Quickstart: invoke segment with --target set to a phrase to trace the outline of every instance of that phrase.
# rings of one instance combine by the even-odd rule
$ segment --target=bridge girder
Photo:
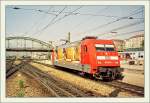
[[[19,40],[20,39],[32,41],[36,42],[45,46],[50,50],[52,50],[54,47],[48,43],[45,42],[34,38],[28,37],[7,37],[6,40],[13,40],[18,39]]]

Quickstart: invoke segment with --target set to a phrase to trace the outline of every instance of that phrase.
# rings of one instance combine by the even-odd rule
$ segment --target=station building
[[[129,38],[125,40],[114,39],[113,42],[114,40],[114,44],[115,44],[118,51],[120,55],[120,58],[123,60],[127,60],[125,61],[129,60],[142,61],[144,62],[144,34],[141,33],[140,35],[140,33],[136,35]]]

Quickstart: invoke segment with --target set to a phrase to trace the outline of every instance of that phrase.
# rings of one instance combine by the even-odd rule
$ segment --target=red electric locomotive
[[[56,49],[52,54],[52,59],[53,65],[54,65],[71,69],[83,72],[89,74],[98,79],[109,79],[113,80],[115,79],[119,79],[123,78],[122,73],[123,69],[121,68],[120,67],[120,59],[118,55],[118,53],[112,40],[99,40],[95,37],[85,37],[80,41],[69,43],[64,44],[57,47]]]

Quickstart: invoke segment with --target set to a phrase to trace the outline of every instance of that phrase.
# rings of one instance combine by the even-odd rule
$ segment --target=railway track
[[[16,59],[10,59],[8,60],[7,58],[6,63],[6,73],[12,68],[13,68],[15,60]]]
[[[35,79],[44,86],[51,92],[53,96],[58,97],[84,97],[95,96],[95,94],[90,92],[91,91],[82,90],[71,84],[66,81],[64,81],[59,78],[53,77],[53,76],[46,73],[36,68],[29,64],[27,64],[21,69],[21,73],[22,72],[30,76]]]
[[[99,82],[104,84],[107,85],[114,87],[120,90],[121,91],[127,91],[131,93],[137,94],[139,96],[143,97],[144,95],[144,87],[142,87],[134,85],[119,81],[108,81],[110,82],[101,81],[97,80],[99,81],[95,80],[95,82]],[[52,66],[51,65],[37,62],[34,62],[40,64],[41,64],[46,66],[56,68]]]
[[[144,87],[142,87],[130,84],[124,82],[118,81],[114,81],[110,82],[103,82],[106,84],[117,88],[121,90],[130,91],[128,92],[134,93],[138,95],[143,97],[144,95]]]
[[[11,67],[7,68],[7,65],[6,67],[6,79],[10,77],[10,76],[16,72],[21,68],[24,66],[24,62],[22,61],[20,64],[16,65],[14,65],[14,62],[10,64],[13,64],[9,66]]]

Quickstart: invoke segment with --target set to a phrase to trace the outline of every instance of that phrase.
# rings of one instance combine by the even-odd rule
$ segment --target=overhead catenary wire
[[[90,21],[88,20],[93,19],[93,15],[91,18],[91,16],[87,18],[87,19],[80,22],[76,25],[74,26],[72,31],[78,28],[79,26],[84,24],[88,22],[86,21]],[[105,8],[98,10],[97,14],[98,13],[103,12],[109,8],[107,5]]]
[[[72,13],[80,9],[81,8],[83,7],[81,5],[80,7],[67,14],[57,20],[52,24],[54,24],[59,21],[63,19],[68,16],[72,15]]]
[[[10,8],[18,10],[20,9],[23,10],[29,10],[33,11],[40,12],[53,15],[58,15],[55,13],[59,13],[59,11],[50,11],[52,12],[48,11],[47,11],[39,9],[30,9],[18,7],[14,6],[16,7],[8,7]],[[86,15],[93,16],[101,16],[114,18],[118,18],[120,16],[111,15],[102,15],[98,14],[100,15],[96,14],[84,13],[71,13],[74,15],[84,15],[88,16]],[[64,13],[68,14],[69,13],[70,15],[71,12],[61,12]],[[138,9],[133,12],[140,10],[141,8]],[[137,19],[144,19],[142,18],[134,18]],[[143,9],[143,8],[142,7],[142,9]],[[122,17],[120,17],[120,18],[121,18]]]
[[[142,23],[144,23],[144,21],[142,19],[141,21],[135,22],[125,25],[122,26],[111,30],[107,32],[103,33],[102,33],[98,36],[101,36],[114,31],[125,29],[133,26],[138,25]]]
[[[58,14],[50,13],[49,11],[45,11],[40,9],[29,9],[17,7],[8,7],[10,8],[18,10],[18,9],[27,10],[35,11],[42,12],[49,14],[54,14],[55,15],[54,19],[51,20],[51,22],[43,28],[40,30],[36,30],[38,31],[33,34],[33,35],[37,33],[39,33],[43,31],[49,26],[52,25],[50,23],[55,24],[57,22],[61,20],[67,16],[74,14],[72,13],[74,12],[81,8],[83,6],[81,6],[75,10],[71,12],[66,12],[69,13],[64,16],[65,17],[60,18],[53,23],[52,22],[58,17],[59,13]],[[29,31],[25,32],[26,33],[22,35],[24,36],[28,36],[26,35],[28,32]],[[60,12],[63,13],[63,11]],[[61,11],[56,11],[59,12]]]
[[[128,28],[134,26],[138,24],[144,23],[144,21],[142,20],[137,22],[136,22],[125,25],[122,26],[111,30],[112,31],[120,30],[123,29]]]
[[[95,27],[88,30],[85,30],[87,31],[80,34],[85,34],[85,33],[93,31],[99,29],[106,27],[106,26],[117,22],[125,19],[134,19],[134,18],[130,16],[136,15],[143,12],[143,8],[141,11],[141,8],[138,9],[130,13],[129,15],[122,17],[117,18],[117,19],[104,24],[99,25]],[[140,10],[140,11],[139,12],[139,10]],[[136,11],[138,12],[135,12]]]
[[[122,34],[130,34],[136,32],[145,31],[143,29],[141,30],[131,31],[129,32],[121,33],[115,36],[118,36]]]
[[[54,22],[52,22],[47,25],[42,29],[39,31],[33,34],[35,34],[43,31],[52,25],[63,19],[68,16],[69,16],[74,12],[82,8],[82,6],[80,6],[80,7],[74,10],[68,14],[67,14],[60,18],[54,21],[53,19]]]
[[[85,13],[75,12],[77,13],[72,13],[74,15],[79,15],[92,16],[100,16],[112,18],[123,18],[121,16],[109,15],[95,14],[89,13]],[[51,13],[56,13],[60,11],[58,11],[51,11]],[[71,12],[61,12],[65,14],[67,14]],[[133,18],[136,19],[145,19],[143,18]],[[109,7],[105,8],[104,9],[104,10],[108,8]],[[140,7],[140,9],[141,9],[141,8]],[[138,8],[138,10],[139,10],[139,9]],[[136,9],[136,11],[137,11],[137,10]]]
[[[37,32],[37,34],[38,34],[45,30],[52,25],[56,23],[64,18],[68,16],[68,14],[71,15],[78,15],[78,16],[83,14],[84,15],[85,14],[85,16],[89,14],[90,14],[89,17],[90,15],[93,16],[99,16],[101,15],[94,14],[92,15],[90,13],[85,13],[76,12],[74,13],[73,11],[73,13],[69,11],[68,12],[64,12],[64,11],[60,14],[65,14],[64,17],[57,18],[59,17],[59,16],[54,20],[52,20],[54,21],[50,23],[50,25],[43,30],[41,31],[40,27],[39,30],[37,30],[34,32],[38,31]],[[141,13],[141,9],[140,9],[135,12],[130,14],[131,16],[134,15]],[[112,31],[116,29],[118,29],[118,30],[126,28],[128,26],[125,25],[117,28],[116,28],[112,30],[109,31]],[[121,17],[117,16],[119,17],[116,16],[117,19],[115,20],[118,21],[116,20],[120,18],[129,19],[130,19],[130,17],[126,16],[127,17]],[[42,11],[39,9],[34,10],[36,9],[27,9],[30,10],[40,12]],[[137,17],[131,17],[132,20],[133,19],[144,19],[142,17],[140,18],[141,17],[135,18]],[[54,15],[52,16],[56,16],[58,13],[57,14],[53,13]],[[97,27],[96,31],[98,29]],[[143,14],[143,9],[142,12]],[[105,15],[108,16],[110,15]],[[16,9],[18,9],[17,7]],[[110,25],[109,23],[108,25]],[[130,25],[129,27],[131,27]],[[36,34],[36,33],[33,33],[35,34]],[[125,26],[127,26],[125,27],[124,26]]]
[[[20,9],[21,10],[26,10],[33,11],[40,12],[48,14],[55,15],[56,16],[58,12],[59,14],[59,11],[51,11],[51,12],[39,9],[29,9],[17,7],[8,7],[10,8],[18,10]],[[67,12],[62,12],[62,14],[70,14],[71,13],[73,15],[83,15],[88,16],[86,15],[93,16],[101,16],[113,18],[117,18],[120,16],[116,16],[114,15],[115,16],[111,15],[104,15],[100,14],[102,15],[98,14],[100,15],[96,14],[84,13],[78,13],[80,12],[75,13]]]
[[[113,36],[113,38],[116,37],[124,35],[128,35],[134,33],[141,32],[145,31],[142,29],[141,30],[137,30],[128,32],[120,33],[118,34]],[[110,38],[108,36],[107,39],[112,39],[112,35]]]
[[[49,23],[45,26],[39,30],[34,33],[33,35],[38,33],[38,34],[43,31],[49,27],[49,25],[51,25],[56,18],[68,7],[66,5],[53,19],[51,19]]]
[[[32,29],[36,27],[36,26],[39,22],[39,21],[43,20],[46,14],[44,15],[37,20],[30,28],[31,29],[27,31],[21,36],[27,36],[30,31],[32,31]],[[48,12],[53,8],[51,5],[47,11]]]
[[[130,18],[130,16],[143,12],[141,11],[136,13],[135,13],[128,16],[119,18],[113,21],[109,22],[105,24],[100,25],[96,27],[89,30],[87,31],[91,31],[102,28],[106,26],[114,23],[125,19],[133,19],[135,18]]]
[[[116,15],[112,16],[114,15],[106,15],[98,14],[86,13],[82,13],[78,12],[76,13],[72,13],[72,15],[79,15],[92,16],[100,16],[112,18],[118,18],[120,16],[114,16]],[[71,13],[69,12],[62,12],[65,14]],[[51,11],[54,12],[59,12],[57,11]]]
[[[15,6],[16,7],[7,7],[9,8],[17,10],[27,10],[31,11],[44,13],[53,15],[57,15],[57,14],[45,11],[46,10],[36,9],[31,9],[23,8]]]

